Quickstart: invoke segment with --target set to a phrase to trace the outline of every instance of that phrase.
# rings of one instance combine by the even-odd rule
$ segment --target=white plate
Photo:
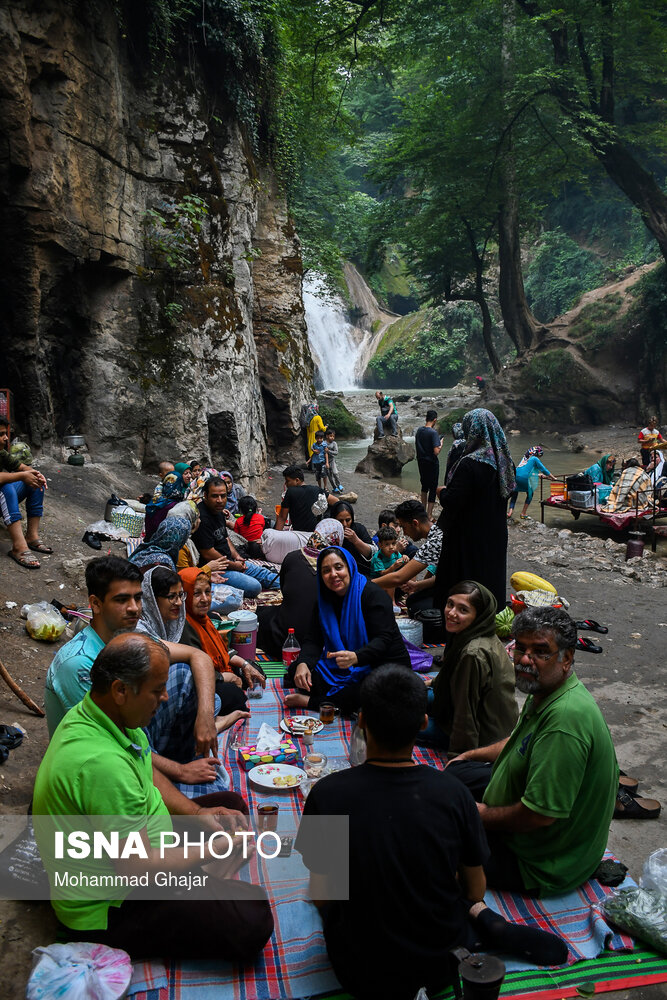
[[[290,716],[281,720],[280,726],[283,731],[296,736],[302,736],[308,731],[299,726],[293,731],[288,722],[288,717],[290,721],[304,720],[303,722],[311,718],[316,724],[311,731],[313,736],[318,733],[324,728],[324,725],[319,718],[311,716]]]
[[[260,787],[276,792],[283,791],[290,791],[298,788],[306,776],[305,772],[299,768],[294,766],[280,763],[269,763],[259,765],[251,769],[248,773],[249,780]],[[292,777],[296,779],[293,785],[275,784],[274,778]]]

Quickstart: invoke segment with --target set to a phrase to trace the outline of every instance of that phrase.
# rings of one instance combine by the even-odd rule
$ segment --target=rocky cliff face
[[[193,52],[188,63],[150,84],[132,63],[109,1],[97,0],[84,4],[47,0],[20,4],[0,3],[0,55],[4,69],[0,83],[0,292],[6,373],[0,381],[14,390],[17,421],[38,448],[57,453],[63,433],[83,432],[93,458],[126,461],[138,468],[168,458],[205,456],[250,482],[266,469],[267,437],[271,444],[289,443],[297,436],[300,403],[312,394],[312,365],[305,336],[298,241],[269,171],[259,173],[239,125],[216,107]],[[147,253],[146,208],[158,209],[168,224],[187,194],[203,199],[199,231],[185,224],[189,258],[170,268],[159,252]]]

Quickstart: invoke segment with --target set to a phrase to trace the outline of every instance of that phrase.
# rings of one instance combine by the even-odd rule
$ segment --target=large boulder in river
[[[367,454],[357,465],[355,472],[369,475],[375,478],[394,477],[400,476],[403,466],[415,458],[415,447],[403,440],[402,432],[399,426],[397,436],[387,435],[379,439],[376,433],[374,442],[369,446]]]

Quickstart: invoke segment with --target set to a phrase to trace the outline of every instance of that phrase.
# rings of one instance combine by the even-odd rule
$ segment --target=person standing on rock
[[[397,436],[398,416],[394,401],[379,390],[375,394],[380,410],[380,415],[376,418],[377,428],[377,438],[384,438],[386,429],[391,436]]]
[[[421,501],[430,519],[432,513],[439,481],[439,461],[438,456],[442,447],[443,440],[435,429],[437,414],[436,410],[430,409],[426,412],[425,425],[417,429],[415,436],[415,445],[421,484]]]

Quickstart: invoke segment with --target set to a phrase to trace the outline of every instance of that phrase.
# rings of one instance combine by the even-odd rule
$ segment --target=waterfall
[[[323,388],[330,390],[346,390],[359,385],[366,368],[387,328],[398,318],[396,314],[381,309],[367,284],[353,265],[346,261],[343,271],[351,299],[360,318],[357,326],[348,321],[345,305],[341,297],[330,293],[322,276],[310,271],[303,281],[303,297],[309,344]]]
[[[338,296],[332,296],[326,289],[324,281],[320,275],[311,272],[304,278],[303,297],[309,343],[323,388],[334,390],[345,390],[355,386],[358,378],[359,346],[355,337],[356,329],[348,322],[344,304]]]

